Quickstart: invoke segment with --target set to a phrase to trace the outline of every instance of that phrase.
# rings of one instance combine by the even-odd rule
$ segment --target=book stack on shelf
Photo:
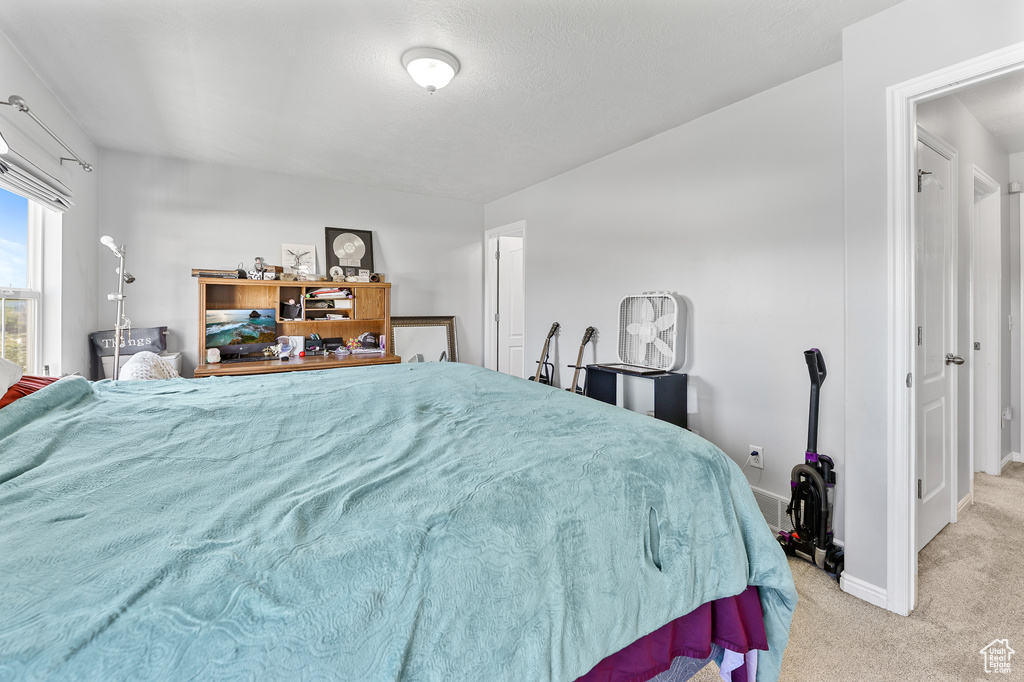
[[[347,312],[325,312],[329,311],[339,311],[344,310],[351,311],[353,307],[353,294],[349,288],[320,288],[306,293],[306,311],[325,311],[321,319],[328,320],[344,320],[351,319],[351,314]]]
[[[238,270],[221,270],[198,268],[192,268],[192,277],[216,278],[227,279],[238,279]]]
[[[192,268],[191,273],[191,277],[202,278],[235,279],[239,279],[239,273],[243,273],[241,279],[262,279],[269,280],[278,279],[283,272],[283,266],[268,265],[262,264],[263,272],[254,277],[252,270],[247,273],[242,269],[228,270],[201,268]]]

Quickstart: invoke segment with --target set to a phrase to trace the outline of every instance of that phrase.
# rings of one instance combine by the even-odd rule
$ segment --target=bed
[[[256,376],[138,382],[61,380],[0,409],[0,679],[165,680],[275,679],[342,680],[527,680],[573,682],[616,653],[648,641],[688,616],[751,593],[761,608],[767,651],[757,652],[756,679],[777,679],[797,594],[783,553],[772,536],[738,467],[713,445],[678,427],[547,386],[456,363],[425,363]],[[642,674],[609,679],[651,680],[658,668]]]

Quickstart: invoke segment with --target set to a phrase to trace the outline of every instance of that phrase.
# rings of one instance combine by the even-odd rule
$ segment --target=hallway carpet
[[[948,525],[919,555],[918,606],[908,618],[896,615],[843,593],[829,576],[807,562],[789,559],[800,598],[782,668],[783,682],[855,682],[925,680],[957,682],[1024,680],[1024,463],[1011,463],[1000,477],[975,474],[975,503],[961,514],[958,523]],[[995,639],[1005,639],[1017,653],[1011,657],[1009,674],[986,674],[982,649]],[[698,682],[721,680],[713,663],[692,679]]]

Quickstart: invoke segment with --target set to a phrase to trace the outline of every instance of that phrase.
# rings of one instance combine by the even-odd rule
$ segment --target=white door
[[[523,238],[515,236],[498,236],[498,271],[497,302],[497,370],[522,378],[525,377],[525,357],[524,308],[525,292],[523,250]]]
[[[951,160],[922,142],[917,143],[919,183],[916,198],[916,305],[917,323],[916,346],[917,422],[917,550],[921,549],[950,521],[954,492],[952,468],[955,454],[954,423],[956,417],[955,386],[956,365],[947,362],[947,354],[955,354],[952,220],[954,204]]]

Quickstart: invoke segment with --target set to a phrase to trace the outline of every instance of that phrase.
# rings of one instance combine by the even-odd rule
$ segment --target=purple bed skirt
[[[703,604],[692,612],[674,620],[602,660],[588,673],[578,678],[575,682],[645,682],[669,669],[674,658],[681,656],[703,660],[710,656],[712,644],[745,655],[749,650],[768,650],[762,610],[757,587],[751,585],[739,595]],[[732,672],[733,682],[745,682],[747,678],[746,664]]]

